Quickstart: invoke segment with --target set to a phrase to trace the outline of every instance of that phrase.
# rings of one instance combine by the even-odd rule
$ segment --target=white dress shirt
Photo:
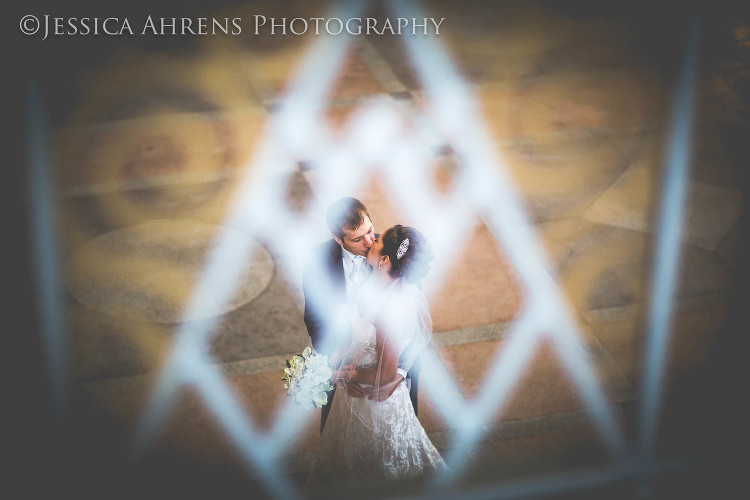
[[[347,298],[351,299],[369,273],[369,268],[365,261],[365,257],[361,256],[356,256],[342,246],[342,254],[343,268],[345,277],[346,285]],[[357,284],[353,279],[357,266],[362,274],[362,280]]]

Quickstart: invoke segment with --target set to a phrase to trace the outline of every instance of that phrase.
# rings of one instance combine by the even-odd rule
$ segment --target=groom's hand
[[[366,395],[365,390],[358,384],[354,382],[348,382],[344,385],[346,385],[347,394],[352,397],[360,398],[364,398]]]
[[[399,375],[398,380],[394,382],[392,387],[388,391],[384,390],[374,392],[370,391],[369,397],[377,402],[383,402],[389,398],[404,379],[403,377]]]

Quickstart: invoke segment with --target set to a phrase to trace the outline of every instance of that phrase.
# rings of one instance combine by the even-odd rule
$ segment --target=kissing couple
[[[333,372],[331,380],[335,387],[321,413],[321,440],[307,480],[308,485],[372,486],[398,480],[415,479],[443,470],[446,466],[440,454],[431,442],[417,417],[417,359],[432,337],[432,323],[429,306],[420,286],[433,258],[429,243],[423,234],[414,228],[397,225],[377,234],[366,207],[356,198],[346,197],[336,201],[328,209],[325,219],[333,237],[313,249],[305,265],[303,277],[303,289],[305,300],[304,319],[314,351],[327,355]]]

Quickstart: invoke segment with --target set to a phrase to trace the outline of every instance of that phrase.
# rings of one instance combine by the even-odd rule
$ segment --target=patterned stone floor
[[[127,446],[158,371],[172,347],[189,294],[203,270],[213,237],[225,226],[225,216],[287,86],[316,37],[240,35],[122,43],[65,80],[71,98],[51,91],[54,81],[41,82],[53,115],[53,157],[59,197],[57,208],[65,306],[70,332],[70,441],[80,448],[83,464],[94,465],[96,454],[107,457],[97,468],[104,478],[125,461]],[[439,40],[466,82],[544,248],[580,331],[583,349],[620,424],[631,437],[643,361],[644,325],[651,282],[651,260],[673,66],[680,51],[648,45],[662,33],[680,33],[662,13],[650,21],[637,21],[620,9],[609,11],[590,2],[572,2],[566,9],[549,2],[456,3],[445,0],[426,3],[431,15],[446,18]],[[715,30],[707,32],[699,82],[700,99],[672,336],[667,367],[666,389],[678,388],[710,360],[735,300],[744,199],[733,131],[747,127],[748,18],[726,22],[717,14]],[[247,414],[262,429],[270,429],[285,394],[280,379],[284,360],[309,343],[302,319],[300,275],[288,276],[278,262],[316,242],[290,241],[281,252],[237,228],[229,228],[236,239],[257,244],[229,303],[212,305],[204,316],[218,319],[205,351],[221,370]],[[551,343],[540,344],[508,401],[488,426],[487,436],[469,458],[473,465],[464,487],[605,465],[612,459],[591,424],[582,399]],[[436,330],[432,346],[467,400],[480,390],[488,366],[508,342],[507,332],[528,298],[507,256],[479,215],[463,220],[469,235],[437,293],[429,298]],[[322,125],[343,139],[358,111],[375,97],[395,103],[406,114],[419,114],[430,105],[399,38],[358,36],[333,86]],[[184,390],[142,469],[148,474],[209,476],[228,488],[245,475],[240,457],[192,387]],[[378,231],[398,223],[420,226],[403,211],[381,178],[370,175],[353,195],[367,204]],[[327,1],[223,4],[207,7],[213,17],[248,17],[251,11],[269,16],[316,17],[326,12]],[[301,482],[318,443],[319,412],[311,412],[302,432],[286,456],[287,475]],[[314,174],[302,161],[294,169],[275,172],[288,186],[285,203],[300,211],[316,196]],[[452,445],[452,431],[425,391],[420,393],[420,419],[437,448],[447,452]],[[448,194],[461,161],[446,138],[436,140],[433,186]],[[327,238],[320,213],[319,241]]]

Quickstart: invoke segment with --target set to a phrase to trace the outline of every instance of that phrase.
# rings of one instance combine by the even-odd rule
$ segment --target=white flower
[[[287,366],[284,370],[285,376],[281,379],[286,381],[284,385],[288,395],[292,396],[296,403],[308,409],[312,409],[316,407],[321,407],[327,403],[328,399],[327,393],[334,388],[330,381],[332,372],[328,364],[327,356],[311,352],[311,347],[306,347],[300,355],[295,355],[287,361]]]

